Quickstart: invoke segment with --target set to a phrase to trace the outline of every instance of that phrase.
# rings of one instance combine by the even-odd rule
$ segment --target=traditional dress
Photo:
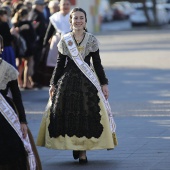
[[[51,16],[50,19],[51,24],[52,24],[56,31],[56,33],[52,38],[50,46],[50,48],[47,59],[47,66],[54,67],[55,67],[57,60],[58,52],[58,48],[56,48],[58,43],[60,40],[61,36],[69,32],[70,32],[70,31],[69,14],[68,14],[64,16],[61,12],[57,12]]]
[[[30,138],[26,137],[25,141],[22,137],[22,133],[20,129],[20,123],[27,123],[24,109],[23,104],[21,99],[21,95],[19,90],[17,81],[18,73],[16,69],[12,66],[6,62],[4,60],[0,59],[0,170],[12,170],[10,169],[19,170],[41,170],[41,166],[37,151],[35,147],[33,139],[31,134],[29,130],[28,131]],[[29,162],[29,163],[33,163],[31,167],[28,163],[28,154],[29,155],[33,162]],[[28,149],[32,155],[30,155],[27,153]],[[19,121],[18,118],[16,112],[19,116]],[[36,155],[37,159],[34,159]],[[30,142],[31,140],[32,144]],[[27,149],[25,148],[28,147]]]
[[[65,42],[63,38],[62,38],[58,45],[59,55],[58,61],[51,80],[51,84],[55,85],[56,88],[53,95],[52,100],[48,103],[46,111],[42,120],[38,137],[37,142],[37,146],[44,146],[48,148],[56,149],[73,150],[83,150],[106,149],[113,149],[117,145],[116,136],[114,133],[114,139],[109,125],[109,121],[106,109],[99,96],[96,88],[89,80],[81,71],[74,62],[71,57]],[[101,85],[108,84],[108,81],[105,75],[104,70],[101,64],[97,39],[90,33],[85,33],[84,38],[80,44],[77,44],[79,50],[85,62],[90,66],[90,59],[92,58],[95,71],[99,79]]]

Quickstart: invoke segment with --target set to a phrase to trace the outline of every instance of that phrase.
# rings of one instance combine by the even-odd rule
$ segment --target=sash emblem
[[[70,39],[68,42],[68,46],[72,46],[73,44],[73,43]]]

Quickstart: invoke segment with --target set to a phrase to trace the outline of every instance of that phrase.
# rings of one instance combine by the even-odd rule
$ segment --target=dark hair
[[[0,53],[0,55],[3,50],[3,38],[0,34],[0,45],[1,43]]]
[[[0,16],[7,15],[7,11],[3,8],[1,6],[0,11]]]
[[[78,11],[84,13],[85,17],[85,21],[87,24],[87,16],[85,11],[81,8],[76,7],[72,9],[70,13],[70,20],[69,20],[71,24],[72,19],[72,15],[73,13]],[[85,28],[84,29],[87,33],[87,29]]]
[[[26,15],[28,15],[28,13],[29,13],[27,8],[25,7],[21,8],[17,13],[18,13],[18,21],[23,17]]]

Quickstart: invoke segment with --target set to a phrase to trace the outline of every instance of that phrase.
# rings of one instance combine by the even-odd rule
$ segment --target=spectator
[[[35,86],[41,87],[41,77],[39,75],[39,64],[42,52],[43,45],[43,41],[45,34],[46,30],[45,19],[43,13],[45,3],[44,0],[35,0],[34,3],[32,11],[30,13],[29,18],[34,25],[36,33],[36,40],[34,48],[34,52],[33,56],[34,60],[34,70],[33,81],[35,82]]]

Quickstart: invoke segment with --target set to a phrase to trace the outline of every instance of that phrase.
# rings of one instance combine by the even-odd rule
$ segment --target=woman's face
[[[71,23],[73,30],[84,30],[86,23],[85,14],[83,12],[77,11],[73,13],[72,14],[72,18]]]
[[[63,14],[68,14],[70,11],[70,2],[69,1],[65,1],[60,4],[60,8],[61,12],[65,13]]]
[[[9,21],[8,20],[8,16],[5,14],[1,16],[0,17],[0,21],[5,22]]]

